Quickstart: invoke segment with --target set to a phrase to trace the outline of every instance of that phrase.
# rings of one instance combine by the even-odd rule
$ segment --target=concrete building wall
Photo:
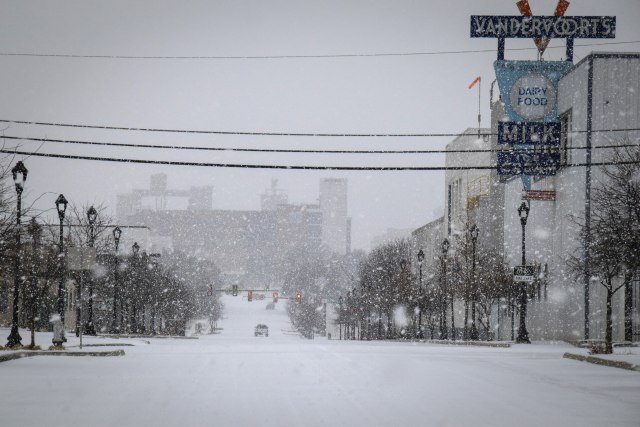
[[[490,185],[490,170],[465,169],[463,170],[447,170],[445,174],[445,220],[443,234],[443,238],[458,233],[464,232],[465,227],[469,222],[469,211],[480,196],[488,194]],[[446,154],[446,167],[471,167],[489,164],[490,158],[489,152],[474,152],[470,150],[488,150],[490,146],[490,141],[487,137],[478,139],[478,129],[470,128],[447,145],[446,150],[451,152]],[[490,133],[490,129],[480,129],[480,132],[486,134]]]

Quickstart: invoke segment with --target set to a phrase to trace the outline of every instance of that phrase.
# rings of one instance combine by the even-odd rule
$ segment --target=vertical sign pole
[[[478,139],[482,138],[481,137],[481,78],[478,84]]]
[[[593,56],[589,56],[587,95],[587,122],[585,167],[585,236],[583,244],[584,280],[584,340],[590,339],[590,323],[589,319],[590,311],[590,271],[589,267],[590,257],[591,231],[591,190],[592,132],[593,98],[593,79],[594,73],[593,69],[594,65]]]
[[[566,41],[566,61],[571,62],[573,62],[574,40],[573,38],[567,38]]]
[[[498,46],[497,59],[501,61],[504,60],[505,40],[506,39],[501,37],[499,38],[498,39]]]

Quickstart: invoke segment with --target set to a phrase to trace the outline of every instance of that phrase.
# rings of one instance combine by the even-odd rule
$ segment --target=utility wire
[[[160,128],[122,127],[115,126],[61,123],[13,120],[5,119],[0,119],[0,123],[9,123],[13,124],[46,126],[111,130],[135,131],[169,133],[198,134],[233,135],[264,136],[276,136],[317,137],[411,137],[449,137],[472,136],[477,135],[476,131],[472,134],[468,133],[299,133],[293,132],[231,131],[209,130],[172,129]],[[614,129],[592,130],[589,132],[617,132],[638,131],[640,128],[625,128],[623,129]],[[498,135],[496,133],[486,132],[479,135],[485,137]],[[576,130],[571,133],[585,133],[590,131],[584,130]]]
[[[487,149],[451,150],[444,149],[440,150],[326,150],[282,149],[246,148],[222,147],[211,147],[189,146],[173,145],[141,144],[106,142],[74,140],[10,136],[5,136],[0,137],[5,139],[32,142],[45,142],[80,145],[140,148],[175,150],[196,151],[247,152],[270,153],[292,153],[315,154],[442,154],[465,153],[488,153],[501,152],[506,150],[512,145],[505,145],[505,148]],[[619,144],[617,145],[602,145],[592,146],[593,149],[605,149],[637,147],[639,144]],[[561,150],[584,150],[588,147],[566,147]]]
[[[101,59],[120,59],[129,60],[133,59],[150,60],[250,60],[273,59],[310,59],[333,58],[393,57],[414,56],[448,55],[482,53],[494,53],[496,49],[480,49],[474,50],[431,51],[413,52],[363,53],[333,54],[301,55],[275,55],[213,56],[159,56],[137,55],[93,55],[46,53],[2,52],[0,52],[0,56],[29,57],[62,58]],[[631,44],[640,43],[640,41],[622,41],[620,42],[613,42],[595,43],[575,45],[574,48],[610,45]],[[520,51],[537,50],[536,46],[531,48],[516,48],[504,49],[508,51]],[[565,46],[553,46],[546,49],[565,49]]]
[[[221,168],[266,169],[305,170],[327,170],[350,171],[436,171],[459,170],[489,170],[496,169],[496,167],[483,165],[473,166],[419,166],[415,167],[405,166],[326,166],[294,165],[274,165],[218,163],[192,162],[166,161],[156,160],[85,156],[30,152],[0,149],[0,153],[40,157],[109,162],[182,166],[214,167]],[[605,166],[631,164],[640,164],[638,161],[627,161],[623,162],[605,162],[577,163],[562,165],[566,167],[599,166]]]
[[[62,127],[115,130],[152,132],[173,133],[196,134],[235,135],[264,136],[281,136],[312,137],[447,137],[469,135],[462,133],[405,133],[401,134],[395,133],[381,133],[377,134],[373,133],[306,133],[292,132],[230,131],[208,130],[171,129],[153,128],[129,127],[124,127],[101,125],[77,124],[46,122],[27,121],[0,119],[0,123],[5,123]],[[483,135],[492,135],[488,133]]]

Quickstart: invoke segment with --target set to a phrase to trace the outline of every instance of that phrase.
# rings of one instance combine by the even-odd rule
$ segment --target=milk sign
[[[516,122],[557,122],[557,87],[559,79],[573,67],[572,63],[565,61],[517,61],[499,60],[494,62],[494,67],[505,110],[510,120]]]

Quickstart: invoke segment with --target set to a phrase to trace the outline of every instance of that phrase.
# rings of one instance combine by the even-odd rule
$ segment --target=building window
[[[451,182],[448,186],[448,213],[447,217],[448,221],[448,234],[451,234],[452,230],[452,222],[462,216],[463,212],[463,205],[462,182],[461,177]]]
[[[571,151],[572,140],[571,136],[572,130],[572,110],[568,110],[560,116],[561,134],[560,148],[561,156],[561,165],[568,165],[571,161]]]

